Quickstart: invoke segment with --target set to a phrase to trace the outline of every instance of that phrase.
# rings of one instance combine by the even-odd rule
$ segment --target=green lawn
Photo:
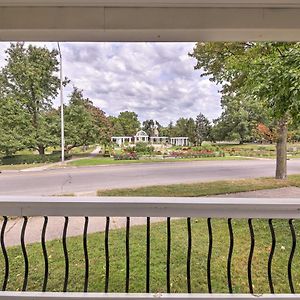
[[[41,164],[37,163],[35,164],[27,164],[11,165],[0,165],[0,171],[5,170],[21,170],[25,169],[38,167],[46,164]]]
[[[83,150],[83,147],[76,147],[70,150],[70,154],[74,155],[75,154],[89,154],[96,149],[97,146],[95,145],[91,145],[85,150]]]
[[[118,190],[98,193],[102,195],[179,196],[200,196],[215,192],[223,192],[228,193],[237,191],[288,186],[300,186],[300,175],[294,175],[283,181],[267,178],[227,181],[189,185],[177,185],[161,187],[153,187],[131,190]],[[207,292],[206,266],[207,262],[208,240],[207,223],[205,219],[192,218],[192,249],[191,266],[192,292]],[[213,293],[227,293],[227,262],[229,239],[227,220],[221,219],[212,219],[213,230],[212,279]],[[233,220],[234,242],[234,249],[232,261],[232,277],[233,289],[235,293],[248,293],[247,265],[250,243],[250,238],[247,220]],[[171,292],[187,292],[186,279],[187,237],[187,229],[186,220],[172,220],[171,225],[172,230],[171,237],[172,244],[171,251]],[[267,266],[271,243],[271,237],[267,220],[258,220],[253,220],[255,236],[255,248],[253,262],[253,287],[256,294],[269,292],[267,272]],[[272,266],[274,287],[276,293],[289,293],[287,266],[291,248],[291,235],[287,220],[273,220],[276,236],[276,247]],[[151,293],[166,292],[166,222],[151,224]],[[145,226],[133,226],[130,232],[130,292],[145,292],[145,276],[146,230]],[[125,229],[110,230],[109,240],[110,270],[109,292],[124,292],[126,268],[125,259]],[[89,292],[104,291],[105,273],[104,233],[89,234],[88,241],[90,270],[89,279]],[[82,291],[84,280],[84,256],[82,242],[82,237],[68,238],[68,249],[70,264],[69,291]],[[48,291],[61,291],[63,286],[64,268],[63,248],[61,240],[47,242],[50,273],[48,285]],[[27,246],[30,267],[28,289],[32,291],[41,291],[43,280],[43,260],[41,244],[37,243]],[[10,259],[10,277],[8,290],[20,290],[23,282],[23,269],[24,265],[21,247],[10,247],[8,251]],[[298,242],[292,267],[296,293],[300,293],[300,273],[298,272],[300,265],[300,244]],[[300,221],[294,221],[297,238],[300,239]],[[2,255],[0,261],[0,283],[3,278],[4,268]]]
[[[192,223],[192,249],[191,268],[192,292],[207,292],[206,267],[207,259],[208,238],[206,220],[193,218]],[[172,232],[171,263],[171,292],[186,292],[187,225],[185,220],[176,220],[171,223]],[[246,220],[233,220],[233,226],[235,242],[232,264],[232,272],[233,288],[235,293],[248,293],[247,272],[247,264],[250,238]],[[227,224],[226,220],[213,220],[212,288],[214,292],[227,292],[226,266],[229,240]],[[256,242],[253,263],[253,283],[255,293],[269,293],[267,277],[267,261],[271,243],[267,221],[261,220],[253,220]],[[164,222],[151,225],[151,292],[166,292],[166,224]],[[273,267],[273,277],[276,293],[289,292],[287,277],[287,263],[291,246],[291,238],[287,221],[274,221],[277,241]],[[130,238],[130,272],[130,292],[145,292],[145,244],[146,234],[144,226],[131,227]],[[110,273],[109,292],[124,292],[125,286],[125,230],[112,230],[109,237],[110,261]],[[104,287],[105,270],[104,233],[90,234],[88,239],[90,270],[89,291],[103,291]],[[70,263],[69,291],[82,291],[84,279],[84,258],[81,238],[68,238],[68,248]],[[62,245],[60,240],[47,243],[50,272],[48,286],[48,291],[61,291],[63,286],[64,264]],[[30,268],[29,275],[28,290],[37,291],[41,290],[43,279],[43,265],[42,250],[40,244],[34,244],[27,247]],[[20,247],[13,247],[9,249],[10,263],[10,278],[8,286],[8,290],[20,290],[23,282],[23,260]],[[299,246],[298,244],[293,266],[293,272],[296,292],[300,292],[300,273],[298,272],[300,265]],[[299,239],[300,224],[297,220],[295,228]],[[1,274],[0,281],[3,276],[3,260],[1,256],[0,265]]]
[[[217,144],[218,147],[223,150],[227,154],[238,155],[248,157],[276,158],[276,145],[274,144],[264,144],[246,143],[241,145],[234,143],[227,143],[225,144]],[[300,144],[298,143],[288,143],[287,148],[289,152],[288,153],[288,157],[291,158],[299,158],[300,156],[300,152],[299,150],[295,151],[291,151],[290,147],[291,148],[295,148],[299,149],[300,148]],[[233,149],[236,150],[232,152]]]
[[[224,144],[217,144],[220,148],[224,149],[229,148],[250,149],[254,149],[257,150],[261,149],[275,151],[276,149],[276,145],[274,144],[263,144],[247,143],[243,144],[231,143],[226,143]],[[288,146],[288,147],[293,146],[299,146],[299,144],[293,144],[289,143]]]
[[[187,184],[160,185],[136,188],[121,189],[103,190],[98,191],[98,196],[135,196],[180,197],[198,197],[202,196],[222,194],[258,190],[279,188],[282,187],[292,187],[290,186],[300,187],[300,175],[291,175],[285,180],[277,180],[273,178],[242,179],[236,180],[228,180]]]
[[[246,159],[248,158],[233,157],[227,156],[229,157],[212,157],[202,158],[174,159],[151,159],[129,160],[114,160],[113,158],[109,158],[101,157],[90,158],[74,161],[68,163],[68,165],[77,166],[88,166],[101,165],[122,164],[144,163],[153,163],[176,162],[197,161],[201,161],[222,160],[239,160]]]

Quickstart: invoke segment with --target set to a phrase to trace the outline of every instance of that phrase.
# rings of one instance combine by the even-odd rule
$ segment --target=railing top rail
[[[268,199],[246,198],[202,198],[168,197],[57,197],[30,197],[0,196],[0,215],[15,216],[105,216],[125,217],[127,216],[136,217],[203,217],[226,218],[267,218],[300,219],[300,199],[284,199],[278,198]]]
[[[6,300],[22,299],[27,300],[27,299],[56,300],[60,299],[65,300],[98,300],[102,299],[115,300],[148,300],[152,299],[175,300],[187,300],[189,299],[193,300],[200,299],[198,300],[223,299],[227,299],[228,300],[233,299],[237,300],[239,299],[243,300],[250,299],[300,299],[300,294],[266,294],[262,295],[240,294],[179,294],[130,294],[98,293],[49,293],[27,292],[0,292],[1,299]]]

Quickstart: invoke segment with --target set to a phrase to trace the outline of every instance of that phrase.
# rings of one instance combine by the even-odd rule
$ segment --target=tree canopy
[[[27,125],[27,146],[39,150],[40,154],[44,153],[45,148],[53,143],[52,137],[49,133],[47,118],[47,113],[52,109],[53,99],[57,96],[60,84],[60,81],[56,74],[58,70],[57,51],[31,45],[26,48],[24,43],[12,44],[6,51],[7,56],[6,60],[7,64],[1,69],[2,85],[2,97],[8,95],[14,98],[16,106],[22,107],[23,112],[30,121]]]
[[[276,178],[286,178],[286,152],[287,130],[288,121],[298,122],[300,110],[300,71],[299,67],[300,59],[300,43],[291,43],[269,42],[257,43],[253,42],[241,43],[236,42],[234,43],[197,43],[191,56],[197,59],[197,63],[194,69],[201,69],[203,72],[201,76],[209,76],[212,81],[222,85],[222,103],[226,110],[234,101],[241,100],[249,107],[250,102],[253,108],[247,112],[259,111],[259,107],[264,107],[259,113],[265,113],[271,117],[271,120],[277,124],[277,159]]]
[[[135,112],[127,111],[123,111],[125,112],[120,112],[120,114],[118,116],[118,121],[122,129],[124,136],[134,136],[139,129],[140,129],[141,125],[140,120],[139,122],[138,116]]]
[[[59,63],[57,59],[58,52],[44,47],[38,47],[31,45],[27,46],[23,43],[12,43],[6,51],[6,63],[0,71],[0,151],[9,155],[26,148],[38,150],[40,154],[44,154],[46,147],[60,145],[60,117],[59,110],[54,107],[53,102],[58,94],[60,86],[60,79],[56,76],[59,69]],[[111,124],[101,109],[95,106],[88,98],[84,98],[81,90],[74,88],[69,101],[65,106],[65,134],[67,150],[77,146],[98,143],[106,144],[110,142],[111,132]],[[64,86],[68,83],[69,79],[64,79]]]
[[[195,124],[196,138],[196,142],[200,145],[201,145],[203,141],[208,140],[210,139],[211,129],[211,125],[209,121],[205,116],[205,115],[201,113],[200,112],[196,118]]]
[[[94,106],[92,101],[87,98],[84,98],[83,91],[78,89],[79,88],[74,87],[72,92],[70,96],[69,104],[65,107],[65,131],[67,150],[69,150],[75,147],[92,144],[99,143],[107,144],[110,140],[111,132],[111,125],[109,121],[102,110]]]

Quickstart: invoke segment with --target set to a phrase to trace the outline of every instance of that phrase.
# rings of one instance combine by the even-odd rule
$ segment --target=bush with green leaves
[[[139,142],[141,143],[137,143],[134,147],[129,147],[124,150],[127,152],[135,152],[139,154],[149,155],[154,153],[154,149],[155,150],[153,146],[146,144],[148,143]]]
[[[215,145],[209,144],[205,144],[201,146],[195,146],[191,148],[194,151],[220,151],[220,147],[219,147]]]
[[[53,154],[39,155],[33,154],[31,155],[19,155],[7,156],[3,157],[0,161],[0,164],[5,165],[14,165],[25,164],[46,163],[53,163],[58,162],[62,159],[60,154]],[[69,154],[65,154],[65,159],[67,160],[73,157]]]
[[[174,151],[169,154],[171,157],[178,158],[197,158],[216,157],[224,157],[225,155],[226,154],[222,151],[216,151],[203,149],[201,150],[197,150],[179,151]]]
[[[130,153],[116,154],[114,156],[114,160],[138,160],[139,158],[137,154],[138,153],[132,152],[128,152]]]

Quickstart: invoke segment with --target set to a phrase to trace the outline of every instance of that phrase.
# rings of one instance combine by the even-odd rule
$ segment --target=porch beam
[[[50,7],[50,1],[42,0],[34,1],[12,1],[0,0],[0,41],[22,41],[26,40],[33,41],[222,41],[269,40],[296,41],[300,40],[300,0],[291,0],[284,4],[285,1],[263,1],[260,5],[257,0],[237,1],[213,1],[210,5],[208,1],[190,0],[185,4],[181,1],[142,1],[138,6],[136,1],[127,1],[115,0],[107,7],[107,1],[89,1],[83,6],[84,1],[72,0],[62,2],[55,0]]]

